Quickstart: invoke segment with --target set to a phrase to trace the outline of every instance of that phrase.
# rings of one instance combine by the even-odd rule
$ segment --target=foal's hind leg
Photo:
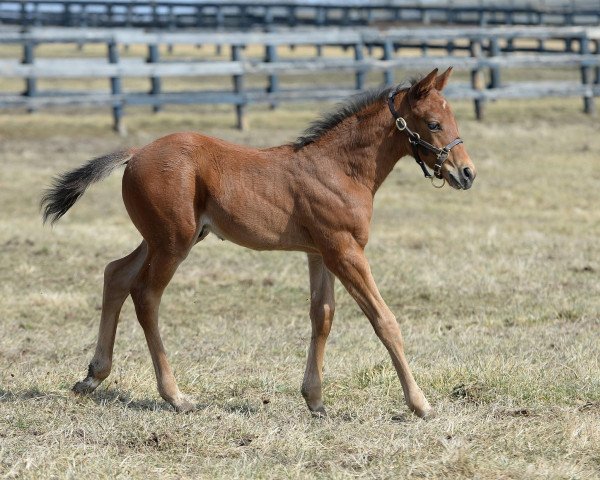
[[[148,245],[148,253],[142,267],[131,288],[131,295],[139,322],[143,329],[152,359],[160,395],[178,411],[191,411],[194,407],[180,392],[169,364],[158,326],[160,300],[164,291],[179,265],[199,238],[200,228],[198,221],[201,215],[200,205],[206,192],[197,184],[197,175],[195,162],[187,156],[187,144],[179,148],[174,144],[171,150],[163,148],[145,150],[129,162],[123,177],[123,201],[132,221]]]
[[[125,257],[107,264],[104,274],[104,286],[101,318],[95,355],[89,365],[87,377],[74,385],[73,391],[77,393],[92,393],[102,381],[110,374],[112,363],[113,349],[120,310],[129,293],[134,280],[141,268],[147,253],[147,244],[143,242],[134,251]]]
[[[157,380],[158,389],[161,397],[172,405],[176,411],[183,412],[194,410],[194,405],[183,396],[178,387],[167,357],[161,338],[158,326],[158,312],[162,294],[182,260],[187,256],[189,246],[176,254],[173,249],[157,251],[151,248],[146,261],[132,289],[131,293],[139,322],[143,328],[153,363]]]
[[[312,333],[305,373],[301,391],[310,411],[317,415],[326,415],[322,400],[322,373],[325,345],[330,331],[335,309],[334,288],[335,277],[325,266],[321,256],[309,254],[308,259],[310,280],[311,302],[310,316],[312,325]]]

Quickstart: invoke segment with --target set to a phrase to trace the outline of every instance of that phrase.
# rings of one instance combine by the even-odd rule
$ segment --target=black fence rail
[[[600,29],[576,27],[539,27],[515,28],[493,28],[365,30],[332,30],[322,29],[273,33],[147,33],[136,30],[107,30],[39,29],[28,33],[8,32],[0,36],[0,43],[18,45],[23,57],[0,59],[0,78],[24,80],[25,88],[21,94],[0,93],[0,108],[18,107],[33,110],[53,106],[107,105],[112,107],[115,130],[123,132],[123,110],[130,105],[151,105],[155,111],[168,104],[232,104],[235,108],[238,128],[245,128],[245,112],[248,105],[262,103],[274,106],[283,102],[338,99],[367,88],[367,75],[380,75],[378,82],[390,85],[406,73],[450,66],[469,73],[470,82],[452,83],[446,92],[449,98],[473,100],[477,118],[482,118],[486,101],[516,98],[567,97],[583,97],[585,113],[594,113],[594,97],[600,93]],[[502,77],[509,69],[564,69],[578,72],[579,81],[551,81],[505,82]],[[77,47],[99,44],[106,46],[106,56],[91,58],[83,55],[67,58],[37,57],[36,49],[52,44],[73,44],[72,54]],[[46,79],[107,79],[107,90],[41,90],[37,81]],[[160,54],[166,47],[195,49],[197,45],[210,46],[222,52],[219,57],[178,58]],[[164,79],[200,79],[216,78],[211,88],[196,88],[192,91],[168,91],[163,84]],[[520,51],[517,43],[548,42],[558,47],[553,53]],[[148,91],[130,91],[123,88],[123,80],[148,79]],[[327,75],[342,72],[352,80],[345,85],[328,83]],[[315,51],[314,55],[304,56],[280,54],[301,47]],[[288,86],[282,81],[296,76],[309,80]],[[137,55],[132,49],[124,56],[128,46],[137,48]],[[230,88],[223,87],[223,82],[229,78]],[[326,48],[327,56],[319,56]],[[253,78],[252,86],[246,81]]]
[[[411,0],[289,0],[281,2],[272,0],[187,0],[160,1],[142,0],[131,2],[116,0],[0,0],[0,23],[16,25],[26,28],[34,26],[91,27],[140,27],[154,29],[202,28],[243,30],[257,27],[267,29],[277,26],[365,26],[377,24],[394,24],[412,22],[423,24],[435,23],[473,25],[600,25],[600,0],[542,0],[532,1],[498,0],[493,2],[478,0],[439,0],[435,1]]]

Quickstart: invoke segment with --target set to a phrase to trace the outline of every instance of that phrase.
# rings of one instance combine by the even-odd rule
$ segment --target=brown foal
[[[146,146],[100,157],[57,178],[42,200],[45,220],[57,221],[83,193],[88,185],[105,177],[118,166],[126,164],[122,185],[123,200],[131,219],[143,237],[141,244],[126,257],[109,263],[105,270],[102,311],[97,346],[86,378],[74,386],[75,393],[91,393],[110,373],[119,311],[130,294],[150,349],[160,395],[178,411],[191,411],[195,406],[179,391],[159,333],[158,312],[162,295],[176,270],[193,246],[211,232],[238,245],[259,250],[294,250],[307,252],[310,278],[312,333],[301,391],[311,412],[325,414],[322,397],[322,369],[325,346],[335,310],[334,279],[338,278],[363,311],[391,357],[401,383],[407,406],[420,417],[431,415],[431,407],[413,377],[404,353],[402,335],[395,317],[384,302],[373,279],[364,250],[368,240],[374,195],[399,158],[413,153],[456,189],[469,189],[476,171],[463,144],[459,141],[457,125],[449,105],[440,93],[447,83],[451,69],[437,76],[437,69],[419,81],[405,88],[372,91],[354,97],[333,113],[314,123],[295,143],[264,149],[249,148],[195,133],[178,133],[165,136]],[[430,146],[415,145],[415,137]]]

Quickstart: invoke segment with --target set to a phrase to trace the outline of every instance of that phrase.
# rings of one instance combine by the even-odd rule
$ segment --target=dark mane
[[[325,133],[342,122],[345,119],[357,113],[373,103],[386,100],[389,93],[392,87],[384,86],[370,89],[352,96],[337,105],[335,109],[329,112],[324,114],[319,118],[312,122],[302,135],[298,137],[292,145],[296,151],[316,141]],[[416,82],[412,79],[407,82],[403,82],[407,89]]]

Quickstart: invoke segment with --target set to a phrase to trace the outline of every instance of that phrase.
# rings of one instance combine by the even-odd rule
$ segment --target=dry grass
[[[150,359],[129,300],[123,312],[116,342],[114,372],[91,398],[75,398],[68,388],[84,374],[95,344],[103,268],[108,261],[128,253],[140,240],[121,205],[118,174],[91,190],[55,229],[42,228],[36,208],[41,190],[52,175],[125,143],[140,144],[171,130],[196,129],[241,142],[264,145],[292,140],[319,107],[311,104],[272,111],[253,109],[250,114],[251,131],[242,133],[229,129],[234,117],[229,108],[170,109],[154,117],[132,108],[127,120],[131,136],[126,140],[110,135],[107,112],[0,116],[0,262],[0,478],[351,478],[600,478],[600,267],[597,242],[600,238],[599,121],[580,114],[579,100],[491,104],[487,122],[476,123],[468,104],[456,105],[463,136],[480,173],[472,191],[433,190],[421,177],[419,169],[408,158],[400,162],[377,196],[368,255],[383,295],[401,323],[415,376],[439,414],[427,423],[407,414],[390,360],[358,308],[338,284],[338,309],[326,356],[325,395],[330,417],[323,421],[310,418],[299,392],[309,336],[307,270],[302,254],[250,252],[211,237],[198,246],[182,266],[166,293],[161,311],[163,334],[181,389],[195,398],[201,408],[191,415],[175,415],[158,397]]]

